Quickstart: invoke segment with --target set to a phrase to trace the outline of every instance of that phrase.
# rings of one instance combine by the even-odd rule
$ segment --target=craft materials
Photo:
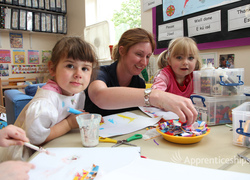
[[[129,143],[128,142],[138,139],[142,139],[143,136],[140,134],[136,134],[134,135],[129,138],[125,140],[117,140],[119,141],[109,138],[107,138],[99,137],[99,141],[104,142],[106,142],[117,143],[111,147],[116,147],[121,145],[124,144],[131,146],[136,146],[136,145]]]
[[[97,114],[83,114],[76,117],[76,118],[79,125],[80,133],[83,146],[88,147],[93,147],[98,145],[99,141],[99,126],[101,119],[101,115]]]
[[[155,127],[149,127],[151,128],[146,128],[147,130],[143,135],[143,139],[146,140],[148,140],[159,136],[161,135],[157,132]]]
[[[156,142],[155,138],[153,141],[158,145],[160,145]]]
[[[94,164],[93,163],[92,170],[89,172],[83,169],[83,172],[81,174],[79,173],[76,174],[73,180],[88,180],[86,179],[93,180],[95,178],[99,169],[99,166],[98,166]]]
[[[134,113],[128,112],[122,112],[124,113],[115,114],[103,117],[104,121],[105,122],[101,125],[100,126],[100,136],[103,137],[113,137],[119,135],[127,134],[140,130],[149,126],[155,125],[161,118],[162,117],[153,118],[145,117],[145,114],[144,116],[138,115]]]
[[[89,179],[93,180],[96,176],[99,169],[99,166],[98,166],[94,164],[93,165],[91,172],[88,173],[85,179]]]
[[[139,109],[143,112],[149,116],[153,118],[160,117],[161,117],[167,120],[175,119],[179,119],[178,115],[170,111],[167,112],[155,107],[150,107],[140,106]]]
[[[36,168],[28,172],[29,176],[31,180],[57,180],[55,179],[64,180],[73,180],[76,175],[82,176],[85,172],[84,171],[91,172],[93,164],[98,165],[99,169],[95,180],[99,179],[103,179],[103,176],[109,173],[132,163],[135,159],[140,158],[141,152],[139,147],[119,147],[115,148],[107,147],[90,148],[76,147],[69,147],[47,148],[48,152],[49,151],[56,154],[56,158],[52,158],[44,153],[40,153],[32,158],[31,157],[30,163],[34,164]]]
[[[161,123],[159,121],[159,128],[161,131],[162,132],[169,135],[176,136],[189,137],[193,137],[201,135],[206,133],[209,129],[204,121],[198,121],[189,126],[185,125],[182,126],[182,123],[179,122],[179,120],[166,120]]]
[[[69,107],[67,110],[69,112],[77,115],[83,113],[83,112]]]
[[[227,127],[232,128],[232,125],[226,124],[225,124]]]
[[[111,147],[116,147],[121,145],[124,144],[132,146],[137,146],[130,143],[128,143],[128,142],[138,139],[142,139],[142,135],[140,134],[136,134],[134,135],[129,138],[125,140],[121,140],[117,141],[117,143]]]
[[[249,163],[250,163],[250,158],[247,158],[246,156],[239,154],[237,154],[239,157],[245,160]]]
[[[30,148],[39,152],[40,153],[46,153],[48,155],[55,155],[51,153],[45,149],[41,147],[39,147],[29,143],[30,142],[25,142],[24,145]]]

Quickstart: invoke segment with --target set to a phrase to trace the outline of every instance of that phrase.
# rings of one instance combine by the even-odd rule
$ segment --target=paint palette
[[[191,144],[196,143],[200,141],[201,141],[201,139],[210,133],[210,129],[204,134],[198,136],[190,137],[175,136],[166,134],[162,132],[159,128],[159,126],[156,127],[157,132],[159,132],[163,137],[165,139],[170,142],[171,142],[179,144]]]

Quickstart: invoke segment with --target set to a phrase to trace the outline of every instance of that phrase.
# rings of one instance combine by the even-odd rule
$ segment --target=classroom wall
[[[28,50],[39,50],[39,58],[40,64],[44,64],[42,63],[41,62],[41,58],[42,50],[52,50],[56,42],[60,39],[66,35],[58,34],[47,33],[33,32],[21,31],[5,30],[7,29],[1,30],[0,28],[0,49],[4,49],[11,50],[11,57],[13,60],[13,49],[15,48],[10,48],[10,44],[9,35],[10,32],[17,33],[22,33],[23,37],[23,48],[16,49],[19,50],[25,50],[26,60],[25,66],[26,65],[28,65]],[[85,16],[84,12],[85,6],[85,1],[83,0],[73,0],[75,1],[70,0],[72,1],[67,1],[67,35],[65,36],[79,36],[83,38],[83,32],[85,25]],[[43,73],[21,74],[12,74],[11,71],[11,65],[15,65],[14,64],[12,59],[12,62],[9,66],[9,76],[3,77],[0,78],[5,79],[6,79],[14,77],[25,77],[29,78],[34,77],[45,76],[47,75]]]
[[[199,52],[203,53],[212,52],[216,52],[218,57],[217,56],[217,60],[219,60],[219,56],[223,54],[235,54],[235,68],[244,68],[244,82],[246,86],[250,86],[250,71],[247,69],[250,68],[250,46],[237,46],[239,47],[222,48],[216,49],[212,49],[202,50]],[[143,28],[151,32],[153,32],[152,19],[152,10],[149,10],[145,12],[141,11],[142,28]],[[141,0],[141,7],[143,7],[143,0]],[[158,55],[156,55],[155,58],[156,61]]]
[[[6,79],[16,77],[26,77],[28,78],[42,76],[43,74],[36,73],[28,74],[12,74],[12,70],[11,65],[20,65],[18,64],[14,64],[13,61],[13,50],[25,50],[25,61],[26,63],[21,65],[28,65],[28,50],[39,50],[39,64],[44,64],[42,63],[41,62],[41,58],[42,50],[51,50],[53,47],[58,38],[63,35],[60,35],[50,34],[35,32],[30,32],[6,30],[0,30],[0,34],[1,38],[0,43],[1,43],[1,47],[0,49],[9,50],[10,50],[11,54],[11,63],[7,63],[9,64],[9,76],[1,77],[2,79]],[[10,41],[9,34],[10,32],[15,33],[22,33],[23,39],[23,48],[10,48]]]

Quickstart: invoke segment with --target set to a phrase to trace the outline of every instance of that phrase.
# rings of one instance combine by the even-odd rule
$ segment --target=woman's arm
[[[119,109],[140,106],[145,106],[144,97],[144,89],[137,88],[121,87],[107,87],[105,83],[99,80],[94,80],[90,85],[88,91],[90,99],[99,107],[103,109]],[[157,107],[166,111],[171,111],[177,114],[182,122],[188,121],[187,122],[188,125],[193,123],[196,119],[198,114],[193,105],[190,99],[170,93],[157,90],[152,90],[152,93],[150,95],[150,101],[151,105]]]

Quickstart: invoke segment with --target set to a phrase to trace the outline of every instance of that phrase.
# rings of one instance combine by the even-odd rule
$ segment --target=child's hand
[[[0,130],[0,145],[4,147],[6,147],[12,145],[23,145],[24,142],[28,142],[29,140],[26,136],[26,134],[24,130],[16,126],[12,125],[8,125],[8,126]]]
[[[76,120],[76,117],[80,115],[76,115],[72,113],[72,114],[69,115],[66,119],[71,129],[74,129],[79,127],[79,126]],[[87,112],[83,112],[82,114],[89,114]]]
[[[104,120],[102,116],[101,118],[101,122],[99,123],[104,123]]]
[[[78,126],[78,124],[76,120],[76,115],[72,114],[70,114],[66,119],[68,123],[70,128],[73,129],[77,128]]]
[[[0,164],[0,179],[21,179],[25,180],[26,179],[28,180],[29,178],[28,172],[32,169],[36,168],[34,167],[36,166],[27,162],[15,161],[6,161]]]

